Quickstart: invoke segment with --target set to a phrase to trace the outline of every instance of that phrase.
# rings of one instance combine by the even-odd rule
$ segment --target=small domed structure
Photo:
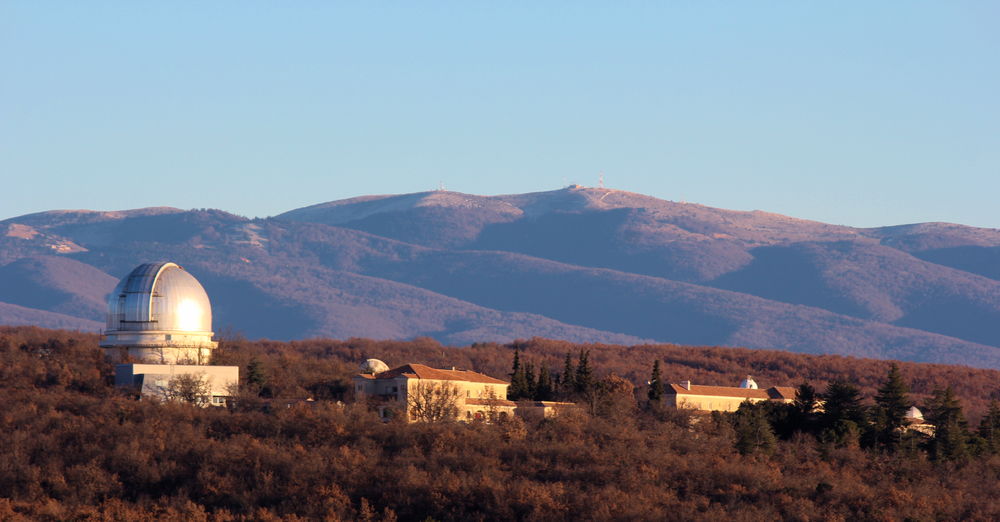
[[[364,374],[376,374],[384,372],[390,369],[388,365],[382,361],[377,359],[368,359],[360,365],[360,372]]]
[[[748,389],[758,389],[758,385],[749,374],[745,379],[740,382],[739,388]]]
[[[908,419],[923,421],[924,417],[921,411],[915,406],[911,406],[911,407],[906,413],[904,418]]]
[[[100,344],[112,358],[126,354],[130,357],[145,362],[161,364],[207,364],[217,343],[213,341],[211,306],[207,293],[198,281],[179,265],[169,262],[141,264],[120,281],[108,298],[108,312],[105,334]]]

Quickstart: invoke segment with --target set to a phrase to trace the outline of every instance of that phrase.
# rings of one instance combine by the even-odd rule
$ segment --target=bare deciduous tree
[[[441,422],[454,420],[458,415],[458,399],[460,392],[457,386],[448,382],[438,383],[420,382],[407,393],[407,407],[409,418],[416,421],[431,422]]]
[[[205,376],[192,374],[184,374],[172,377],[162,391],[163,396],[165,400],[183,402],[201,406],[209,404],[211,400],[211,386]]]

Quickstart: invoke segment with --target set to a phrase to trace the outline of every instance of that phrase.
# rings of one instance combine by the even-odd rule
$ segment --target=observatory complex
[[[110,359],[123,363],[116,366],[116,386],[133,387],[144,397],[168,398],[182,376],[189,384],[194,378],[206,385],[204,403],[224,404],[230,387],[238,383],[238,366],[210,366],[212,352],[218,345],[213,340],[211,304],[208,295],[197,279],[177,264],[169,262],[140,264],[120,281],[108,298],[107,326],[100,344]]]

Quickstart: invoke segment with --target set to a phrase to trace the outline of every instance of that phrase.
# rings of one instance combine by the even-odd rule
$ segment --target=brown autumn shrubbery
[[[659,359],[666,381],[687,379],[706,384],[730,384],[749,372],[764,386],[812,382],[819,390],[838,377],[858,384],[869,402],[885,378],[889,362],[720,348],[582,346],[543,340],[448,349],[429,339],[401,342],[311,340],[289,343],[230,339],[218,350],[218,363],[238,364],[252,394],[242,408],[205,408],[132,400],[111,388],[112,367],[103,360],[95,335],[30,328],[0,328],[0,519],[232,520],[237,519],[425,520],[684,519],[991,519],[1000,512],[1000,458],[986,455],[961,461],[930,461],[924,451],[868,452],[853,444],[823,444],[805,433],[777,441],[771,453],[737,453],[734,425],[724,416],[704,416],[691,427],[687,413],[620,402],[629,382],[642,397],[652,360]],[[514,347],[524,360],[559,373],[566,355],[588,349],[594,374],[617,391],[599,397],[616,405],[577,410],[556,419],[485,424],[380,422],[366,407],[349,402],[349,379],[360,360],[375,356],[393,365],[411,362],[469,368],[500,377],[509,373]],[[975,425],[995,392],[998,371],[902,363],[899,367],[918,397],[950,384]],[[279,399],[308,396],[318,400],[286,408]]]

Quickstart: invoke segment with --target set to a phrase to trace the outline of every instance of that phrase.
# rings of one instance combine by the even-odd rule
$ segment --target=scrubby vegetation
[[[959,367],[900,363],[895,385],[890,362],[761,351],[671,346],[583,346],[545,340],[448,348],[426,339],[402,342],[312,340],[288,343],[228,339],[216,354],[219,363],[240,365],[245,387],[231,408],[197,408],[185,404],[136,401],[115,392],[95,335],[28,328],[0,328],[0,519],[81,520],[215,519],[473,520],[626,519],[994,519],[1000,513],[1000,459],[995,455],[1000,429],[1000,411],[990,408],[1000,372]],[[532,367],[536,388],[543,367],[558,394],[568,357],[576,376],[583,351],[591,380],[604,388],[594,405],[554,419],[486,424],[380,422],[374,413],[349,401],[349,379],[360,360],[375,356],[393,365],[411,362],[472,369],[499,377],[510,373],[516,348],[521,368]],[[826,413],[792,422],[765,407],[746,408],[734,415],[704,416],[692,424],[690,414],[647,404],[654,360],[665,383],[688,379],[700,384],[731,385],[750,372],[762,386],[808,384],[828,401]],[[943,437],[928,440],[894,437],[900,396],[918,403],[946,429]],[[318,400],[286,407],[286,400],[308,396]],[[982,424],[978,438],[969,432]]]

